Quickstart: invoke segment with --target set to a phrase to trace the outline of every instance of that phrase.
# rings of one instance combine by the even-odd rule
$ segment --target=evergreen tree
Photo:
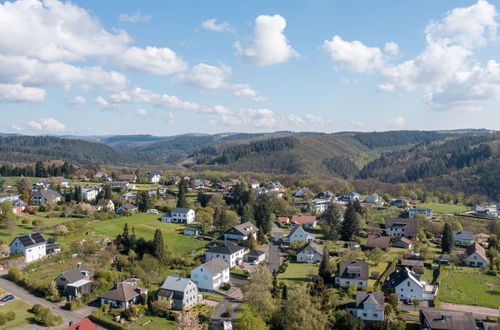
[[[160,263],[165,264],[166,264],[167,260],[167,254],[166,252],[162,234],[160,229],[156,229],[151,246],[152,252],[153,255],[158,259]]]
[[[272,287],[271,291],[272,297],[276,299],[278,297],[279,293],[279,287],[278,283],[277,272],[275,271],[274,270],[272,275],[273,277],[272,283]]]
[[[281,296],[282,300],[287,300],[288,298],[288,291],[287,286],[288,285],[284,284],[282,290],[282,292]]]
[[[346,209],[344,216],[344,220],[342,224],[341,231],[341,236],[342,240],[347,241],[352,240],[354,235],[359,232],[360,228],[361,218],[354,207],[353,203],[349,202]]]
[[[36,162],[35,167],[35,177],[45,177],[47,176],[47,172],[45,167],[42,162]]]
[[[256,225],[259,229],[259,233],[261,233],[264,235],[271,233],[272,223],[272,210],[271,206],[270,199],[267,195],[263,194],[264,195],[260,195],[256,202],[255,209],[255,215]]]
[[[249,203],[244,205],[242,214],[241,221],[243,223],[248,222],[255,223],[254,212],[254,210],[251,204],[250,205]]]
[[[125,223],[124,226],[122,235],[120,236],[120,240],[119,240],[124,250],[127,252],[129,251],[129,246],[130,248],[129,241],[129,234],[128,223]]]
[[[105,185],[104,188],[104,199],[109,200],[113,199],[112,198],[112,190],[110,185]]]
[[[179,192],[178,193],[178,197],[177,206],[175,207],[182,208],[187,208],[188,206],[187,197],[186,199],[187,187],[187,183],[185,179],[183,177],[179,183],[178,188]]]
[[[132,233],[129,237],[128,245],[130,250],[135,251],[137,247],[137,237],[135,233],[135,229],[136,228],[132,227]]]
[[[141,212],[146,212],[150,207],[151,209],[151,200],[147,191],[141,191],[137,196],[136,202],[137,204],[138,210]]]
[[[323,282],[327,284],[330,283],[331,279],[331,274],[329,262],[329,254],[326,248],[323,248],[323,257],[319,267],[319,275],[323,280]]]
[[[445,222],[445,224],[442,235],[442,253],[451,253],[452,250],[454,246],[453,236],[451,228],[449,224]]]
[[[340,215],[338,207],[333,203],[331,203],[326,211],[323,215],[325,222],[321,225],[325,238],[329,240],[338,240],[341,221],[340,220]]]

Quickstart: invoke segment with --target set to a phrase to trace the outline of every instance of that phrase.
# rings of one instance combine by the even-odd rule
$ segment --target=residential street
[[[215,307],[212,313],[211,320],[209,327],[210,330],[216,330],[223,329],[223,320],[230,320],[234,321],[236,315],[236,311],[240,308],[242,304],[241,300],[243,296],[240,289],[236,288],[232,293],[231,291],[231,296],[229,296],[218,304]],[[245,282],[235,281],[235,277],[231,277],[231,282],[234,286],[238,286]],[[231,315],[226,315],[227,310],[229,307],[232,310]],[[242,280],[246,282],[248,280]]]
[[[279,248],[279,243],[277,242],[270,242],[268,252],[267,258],[268,266],[270,272],[277,271],[282,262],[281,252]],[[273,235],[278,239],[282,238],[284,230],[273,223],[272,232]]]

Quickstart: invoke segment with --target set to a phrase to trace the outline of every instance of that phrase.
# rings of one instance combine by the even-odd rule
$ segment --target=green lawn
[[[133,325],[130,326],[129,329],[162,329],[169,330],[173,329],[177,326],[176,322],[162,317],[148,316],[143,316]],[[152,320],[152,322],[151,322],[145,326],[142,325],[151,320]]]
[[[21,300],[16,299],[6,304],[1,306],[0,307],[0,312],[14,311],[16,314],[16,318],[12,321],[7,322],[4,326],[0,326],[0,330],[9,329],[17,329],[22,327],[30,323],[33,316],[34,315],[27,311],[32,307]]]
[[[30,278],[35,278],[41,281],[47,285],[57,277],[61,273],[73,268],[77,267],[78,262],[83,262],[83,260],[76,258],[70,258],[60,262],[62,263],[56,262],[57,263],[51,262],[47,262],[42,265],[38,267],[33,271],[27,270],[26,273]]]
[[[500,307],[500,277],[495,277],[483,274],[479,270],[466,267],[457,267],[453,270],[451,266],[447,266],[441,281],[438,294],[441,301],[446,302],[460,304],[483,306],[497,309],[496,308]]]
[[[465,212],[468,210],[466,206],[460,205],[447,204],[439,203],[422,203],[424,204],[419,204],[419,207],[424,208],[429,208],[433,210],[433,212],[451,214],[459,213],[460,214]]]
[[[300,281],[307,282],[311,281],[311,275],[318,275],[318,268],[315,264],[301,263],[290,263],[287,268],[285,272],[278,275],[278,279],[282,281],[289,282],[296,282]]]

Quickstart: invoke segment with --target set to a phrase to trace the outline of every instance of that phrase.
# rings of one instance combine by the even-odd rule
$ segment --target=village
[[[173,175],[160,171],[114,174],[98,171],[91,177],[66,179],[62,177],[8,177],[4,192],[0,198],[2,226],[1,238],[0,327],[21,328],[30,324],[60,329],[90,329],[99,327],[113,329],[171,329],[192,324],[210,329],[247,329],[240,324],[252,324],[254,329],[292,328],[287,322],[299,318],[313,325],[333,324],[336,329],[494,329],[500,319],[500,257],[498,245],[500,234],[499,203],[472,205],[424,201],[404,195],[391,196],[383,191],[319,191],[303,186],[286,186],[275,180],[258,180],[246,177],[207,179],[195,173]],[[291,308],[298,304],[314,310],[306,316]]]

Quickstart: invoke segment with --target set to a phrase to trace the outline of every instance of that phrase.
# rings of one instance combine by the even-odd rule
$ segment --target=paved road
[[[40,297],[35,296],[25,289],[10,281],[6,279],[5,273],[0,275],[0,287],[6,291],[12,294],[17,298],[31,305],[39,304],[45,307],[49,308],[56,314],[62,317],[63,321],[60,326],[52,328],[55,329],[62,329],[68,326],[69,321],[75,323],[79,321],[87,316],[92,312],[93,308],[89,307],[84,308],[79,310],[70,312],[61,308],[58,304],[52,303]]]
[[[477,306],[465,305],[454,304],[442,302],[440,302],[440,308],[449,310],[466,312],[470,312],[478,316],[487,316],[500,317],[500,310],[491,308]]]
[[[279,248],[279,243],[277,242],[270,242],[267,256],[268,268],[271,273],[273,273],[273,271],[277,271],[282,262],[282,256],[281,252]],[[283,236],[283,232],[284,230],[273,223],[272,232],[275,236],[275,237],[280,238]]]
[[[212,313],[211,321],[209,325],[209,330],[218,330],[223,329],[223,321],[228,320],[235,320],[237,310],[241,307],[242,304],[241,301],[233,298],[227,298],[220,302],[214,309]],[[232,309],[231,315],[226,315],[228,307]]]

